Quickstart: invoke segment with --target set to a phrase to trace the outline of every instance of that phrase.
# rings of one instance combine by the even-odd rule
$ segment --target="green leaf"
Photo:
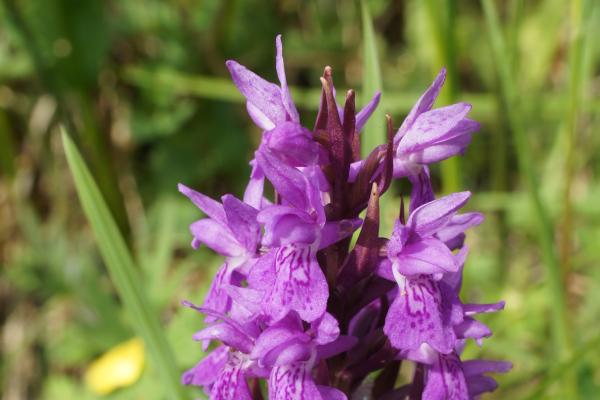
[[[134,329],[143,338],[150,353],[154,368],[159,372],[167,395],[172,399],[181,399],[185,398],[182,387],[179,382],[179,373],[171,350],[164,335],[157,316],[147,298],[134,261],[116,224],[94,180],[83,159],[72,140],[63,129],[62,134],[63,144],[68,163],[74,179],[79,198],[96,237],[101,254],[120,297],[126,309],[129,313],[134,323]]]
[[[361,103],[366,104],[370,97],[377,91],[382,91],[382,82],[380,65],[378,56],[372,18],[367,3],[363,0],[361,0],[363,35],[363,89]],[[361,137],[361,152],[364,158],[378,145],[385,143],[386,139],[384,111],[381,101],[379,106],[372,115],[365,127]]]

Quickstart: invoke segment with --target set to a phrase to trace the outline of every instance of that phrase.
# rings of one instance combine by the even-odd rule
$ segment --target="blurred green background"
[[[224,61],[233,58],[274,81],[274,35],[282,32],[287,73],[304,125],[312,127],[320,91],[319,77],[325,65],[332,65],[339,94],[354,87],[364,104],[363,88],[378,87],[371,44],[377,47],[384,95],[381,107],[399,123],[442,65],[448,68],[449,78],[437,105],[464,100],[473,104],[472,116],[483,124],[464,157],[432,170],[438,193],[461,189],[476,193],[468,207],[486,213],[486,222],[469,235],[471,254],[465,270],[464,300],[487,302],[506,299],[506,311],[483,319],[495,332],[482,348],[470,343],[465,350],[467,357],[503,358],[514,362],[513,372],[499,378],[500,390],[486,398],[581,398],[596,399],[600,390],[600,183],[600,5],[596,0],[367,1],[376,35],[364,38],[360,3],[350,0],[283,0],[275,2],[244,0],[108,0],[2,0],[0,10],[0,312],[2,361],[0,367],[1,399],[150,399],[166,397],[156,366],[142,352],[115,346],[138,336],[115,288],[78,199],[58,127],[67,128],[92,172],[135,259],[148,308],[158,315],[181,371],[192,366],[203,354],[190,335],[201,327],[202,316],[178,306],[183,298],[199,302],[220,259],[204,249],[192,252],[187,225],[201,215],[176,190],[178,181],[214,196],[241,192],[260,133],[247,116],[242,99],[230,82]],[[369,140],[378,144],[383,120],[371,123]],[[187,398],[200,397],[200,390],[188,390]],[[399,185],[396,196],[407,190]],[[113,349],[101,362],[95,360]]]

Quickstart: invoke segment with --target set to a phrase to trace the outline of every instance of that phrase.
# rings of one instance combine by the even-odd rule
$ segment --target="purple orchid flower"
[[[471,105],[466,103],[459,103],[432,110],[433,104],[439,93],[446,77],[446,70],[442,69],[432,84],[419,99],[413,107],[399,129],[394,138],[394,143],[396,154],[394,161],[394,177],[415,175],[420,170],[420,166],[441,161],[455,155],[463,153],[470,142],[472,133],[480,129],[479,123],[465,117],[471,109]]]
[[[276,69],[278,78],[280,82],[280,87],[265,80],[235,61],[231,60],[225,62],[235,84],[242,93],[247,98],[247,109],[250,116],[259,127],[264,130],[269,130],[286,121],[300,122],[299,115],[297,110],[292,100],[287,83],[282,52],[283,48],[280,34],[276,38]]]
[[[303,127],[288,88],[283,62],[281,36],[276,37],[276,67],[279,85],[268,82],[233,60],[226,62],[235,84],[245,97],[248,114],[263,131],[261,142],[251,163],[252,171],[242,200],[227,194],[218,202],[180,184],[180,190],[208,216],[190,225],[194,249],[204,244],[226,258],[213,281],[202,307],[183,303],[206,315],[207,326],[192,336],[206,351],[213,340],[220,344],[182,377],[183,384],[203,387],[211,400],[263,400],[266,391],[271,400],[346,400],[357,396],[377,399],[409,396],[426,400],[471,399],[495,388],[497,383],[486,373],[508,371],[510,363],[478,360],[461,361],[460,354],[470,338],[479,345],[493,332],[475,318],[477,314],[500,311],[505,303],[483,304],[463,303],[459,296],[468,248],[464,245],[466,229],[480,224],[484,217],[477,212],[457,213],[468,200],[470,192],[459,192],[435,200],[428,164],[463,153],[479,123],[466,118],[471,106],[465,103],[432,109],[446,76],[443,69],[429,89],[419,99],[395,135],[389,115],[387,143],[377,146],[365,160],[360,160],[360,131],[380,100],[380,92],[360,111],[355,113],[355,92],[348,90],[343,108],[336,101],[331,67],[326,67],[321,82],[323,88],[320,106],[313,131]],[[411,186],[409,213],[405,221],[403,204],[389,240],[379,237],[380,213],[379,198],[386,193],[393,178],[406,178]],[[417,364],[412,382],[395,388],[402,360]],[[270,201],[263,193],[271,187],[275,194]],[[356,243],[349,238],[360,227]],[[364,224],[358,216],[366,210]],[[260,389],[265,380],[267,390]]]
[[[284,163],[268,150],[264,150],[256,152],[256,159],[267,177],[281,197],[282,204],[269,206],[258,214],[257,219],[265,228],[262,244],[271,249],[268,253],[261,257],[251,270],[248,281],[251,288],[264,291],[265,295],[262,302],[264,311],[276,321],[284,317],[290,311],[296,311],[302,319],[308,322],[314,321],[325,313],[329,291],[327,282],[316,258],[317,251],[330,245],[352,234],[360,223],[359,219],[326,222],[324,210],[319,191],[301,171]]]
[[[247,276],[251,265],[255,263],[258,258],[258,249],[261,235],[260,226],[257,220],[258,210],[230,195],[222,196],[222,204],[200,193],[180,184],[178,189],[209,217],[195,222],[190,226],[190,230],[194,237],[192,247],[197,248],[203,243],[218,253],[226,256],[225,262],[218,271],[211,285],[203,306],[219,312],[228,312],[231,306],[231,300],[223,289],[223,285],[238,284]]]
[[[447,196],[420,206],[410,214],[406,224],[398,220],[387,246],[387,258],[379,270],[385,278],[397,281],[399,293],[387,314],[384,329],[393,346],[401,350],[415,350],[424,343],[428,343],[436,350],[446,354],[452,351],[456,340],[453,325],[461,321],[460,311],[457,312],[454,302],[445,301],[444,295],[451,291],[439,278],[442,274],[456,272],[459,268],[451,251],[435,234],[448,224],[459,208],[465,204],[470,196],[468,191]]]

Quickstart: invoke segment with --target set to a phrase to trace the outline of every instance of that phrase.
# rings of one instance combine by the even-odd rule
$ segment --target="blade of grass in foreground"
[[[502,99],[504,103],[515,144],[519,169],[524,176],[527,189],[536,217],[539,243],[546,271],[546,276],[553,301],[550,306],[552,311],[552,330],[554,342],[559,361],[565,361],[572,353],[572,342],[568,322],[566,296],[558,256],[554,247],[554,227],[540,196],[538,180],[534,168],[531,148],[527,136],[519,101],[517,86],[510,63],[498,15],[493,0],[481,0],[490,39],[491,48],[498,70]],[[574,399],[578,398],[576,375],[573,370],[565,374],[565,384],[561,387],[563,398]]]
[[[103,198],[84,161],[72,140],[63,129],[62,134],[63,144],[68,163],[73,176],[80,201],[94,233],[102,256],[120,297],[123,302],[133,321],[136,332],[144,339],[146,346],[149,350],[154,366],[159,373],[167,395],[171,399],[185,399],[179,380],[178,372],[173,355],[161,328],[158,319],[146,297],[132,257]]]
[[[379,60],[378,56],[372,19],[367,3],[363,0],[361,2],[363,37],[363,86],[361,103],[365,104],[372,95],[377,91],[382,91],[382,81]],[[385,143],[385,125],[384,110],[381,102],[365,126],[361,139],[361,153],[363,157],[367,157],[370,152],[378,145]]]

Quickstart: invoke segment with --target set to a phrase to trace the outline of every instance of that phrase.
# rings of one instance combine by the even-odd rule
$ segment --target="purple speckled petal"
[[[396,145],[421,114],[430,110],[433,106],[434,102],[438,95],[444,83],[446,76],[446,69],[442,68],[432,84],[423,94],[418,100],[409,113],[403,122],[396,135],[394,138],[394,144]]]
[[[393,258],[395,268],[403,275],[408,276],[424,274],[430,274],[450,272],[455,272],[459,269],[455,262],[453,255],[443,242],[433,238],[428,238],[406,244],[401,253],[397,256]]]
[[[351,220],[344,220],[325,223],[324,227],[321,231],[321,239],[319,245],[319,249],[325,248],[335,243],[352,235],[362,224],[362,220],[358,218]]]
[[[427,372],[426,383],[422,399],[425,400],[469,400],[469,394],[465,378],[460,360],[456,354],[452,353],[447,355],[439,354],[437,362],[430,366]]]
[[[229,229],[212,219],[202,219],[195,222],[190,225],[190,231],[194,237],[192,244],[193,248],[198,248],[200,244],[204,244],[218,253],[227,256],[238,256],[243,255],[246,251],[234,237]]]
[[[427,277],[419,277],[414,279],[405,279],[400,286],[400,291],[391,306],[385,319],[384,332],[388,337],[392,345],[399,350],[406,350],[417,349],[424,343],[431,345],[434,349],[443,353],[448,353],[452,351],[456,340],[455,334],[450,323],[450,312],[446,309],[438,284]]]
[[[355,130],[360,133],[369,118],[378,106],[381,96],[381,92],[377,91],[373,97],[356,115]]]
[[[326,308],[329,291],[325,277],[316,259],[315,250],[308,246],[287,245],[278,249],[275,262],[276,280],[265,302],[263,311],[275,320],[281,319],[291,310],[296,311],[304,321],[311,322],[322,316]]]
[[[455,155],[463,155],[471,140],[471,134],[466,134],[443,142],[432,145],[416,153],[411,154],[410,159],[415,162],[425,164],[435,163],[449,158]]]
[[[232,270],[228,263],[231,260],[226,260],[213,279],[210,287],[204,301],[202,307],[216,311],[220,313],[224,313],[228,312],[231,306],[231,300],[228,294],[223,290],[224,286],[229,285],[231,281],[231,274]],[[215,320],[211,317],[207,317],[207,323]]]
[[[229,352],[227,362],[224,368],[221,372],[218,379],[213,385],[211,389],[210,396],[211,400],[252,400],[252,398],[248,385],[246,381],[244,365],[245,358],[241,353],[235,352]]]
[[[224,225],[226,224],[226,218],[224,210],[222,205],[216,201],[207,196],[188,187],[182,184],[178,184],[178,188],[180,192],[190,199],[193,203],[195,205],[209,217],[219,222]]]
[[[397,155],[408,154],[421,150],[434,143],[450,139],[459,135],[465,132],[465,127],[459,124],[466,116],[471,109],[471,105],[466,103],[459,103],[429,111],[420,115],[411,127],[406,133],[400,142],[397,149]]]
[[[267,291],[271,289],[275,282],[276,277],[275,262],[277,254],[277,248],[275,248],[260,257],[252,267],[248,276],[248,286],[254,290],[263,291]]]
[[[227,361],[229,349],[227,346],[219,346],[192,368],[183,374],[181,380],[183,385],[208,386],[217,380]]]
[[[281,90],[278,86],[265,80],[235,61],[229,60],[226,65],[230,72],[234,83],[247,100],[247,108],[250,115],[258,126],[264,130],[268,130],[287,120],[287,111],[282,103]]]
[[[471,195],[468,191],[451,194],[438,199],[418,207],[415,211],[410,214],[406,225],[419,235],[424,237],[433,235],[447,224],[455,213],[467,202]]]
[[[429,168],[427,166],[423,166],[417,174],[410,174],[408,177],[411,183],[412,188],[411,191],[411,197],[409,209],[409,213],[411,213],[419,207],[434,200],[435,198],[430,178]]]
[[[303,364],[288,366],[281,366],[273,368],[269,380],[268,391],[270,400],[323,400],[311,376],[310,370]]]
[[[283,55],[283,47],[281,37],[281,35],[277,35],[276,40],[276,69],[278,77],[281,87],[281,97],[282,103],[287,112],[288,116],[292,121],[299,122],[299,115],[297,110],[292,100],[287,83],[284,64]]]
[[[229,227],[238,242],[243,245],[250,254],[254,254],[258,245],[260,233],[260,226],[256,219],[259,211],[249,205],[244,203],[232,195],[227,194],[222,197],[222,201]]]

